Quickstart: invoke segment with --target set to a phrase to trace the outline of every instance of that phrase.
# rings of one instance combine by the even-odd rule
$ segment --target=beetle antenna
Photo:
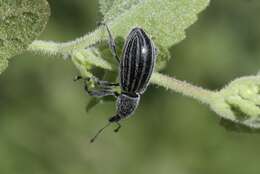
[[[93,143],[95,140],[104,129],[108,127],[111,123],[112,122],[108,122],[104,127],[99,130],[96,134],[90,141],[90,143]]]

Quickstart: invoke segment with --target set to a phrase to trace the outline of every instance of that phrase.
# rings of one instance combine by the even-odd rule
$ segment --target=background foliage
[[[38,37],[45,27],[50,14],[50,11],[48,3],[46,0],[39,0],[35,1],[25,0],[21,1],[13,0],[0,0],[0,74],[5,70],[8,65],[8,59],[26,50],[28,45],[34,40]]]
[[[260,168],[258,164],[260,151],[258,146],[260,142],[258,134],[241,134],[227,131],[217,124],[219,117],[203,105],[174,93],[170,93],[161,88],[150,87],[144,96],[140,106],[134,117],[123,122],[123,128],[119,134],[114,134],[111,127],[93,144],[89,144],[89,138],[93,136],[97,129],[105,123],[106,119],[114,113],[114,103],[108,103],[98,106],[86,114],[84,109],[89,97],[85,94],[81,84],[72,82],[72,77],[78,73],[70,62],[26,54],[12,59],[9,67],[0,77],[0,132],[1,136],[0,147],[0,173],[21,174],[40,173],[44,174],[97,173],[174,173],[183,174],[190,173],[201,174],[206,173],[241,174],[247,173],[251,174],[260,173]],[[258,19],[260,4],[257,0],[239,0],[235,2],[220,0],[213,0],[207,10],[202,13],[197,23],[187,30],[187,38],[182,42],[171,49],[172,58],[164,72],[179,78],[210,89],[218,89],[228,82],[236,77],[253,74],[259,70],[260,25]],[[83,1],[79,0],[71,1],[56,0],[50,2],[52,13],[47,29],[40,39],[63,41],[71,40],[82,35],[96,27],[96,21],[101,20],[101,15],[98,11],[98,5],[96,0]]]

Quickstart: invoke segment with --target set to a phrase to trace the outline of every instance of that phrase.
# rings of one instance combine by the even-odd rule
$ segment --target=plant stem
[[[153,73],[151,81],[152,83],[166,88],[166,89],[170,89],[174,91],[182,94],[186,96],[191,97],[202,102],[202,103],[209,104],[210,104],[211,99],[216,95],[216,93],[212,91],[204,89],[200,87],[192,85],[184,81],[181,81],[169,76],[158,73]]]
[[[37,40],[33,42],[32,42],[31,46],[30,44],[27,50],[31,52],[38,53],[46,55],[51,55],[53,56],[61,54],[62,56],[61,50],[61,46],[62,44],[57,43],[50,41],[43,41]]]
[[[48,55],[62,55],[71,54],[73,51],[83,49],[95,44],[100,41],[103,39],[101,38],[107,38],[103,31],[102,33],[102,28],[100,27],[93,32],[89,33],[82,37],[72,41],[60,43],[51,41],[45,41],[37,40],[33,42],[32,43],[28,48],[27,50],[32,52],[41,53]]]
[[[191,97],[202,102],[202,103],[209,104],[212,98],[213,97],[214,97],[216,93],[212,91],[204,89],[200,87],[192,85],[184,81],[181,81],[169,76],[158,73],[153,73],[151,81],[152,83],[166,88],[182,94],[186,96]],[[90,38],[85,38],[86,36],[81,37],[83,38],[78,39],[75,41],[63,43],[59,43],[44,41],[35,41],[29,46],[28,51],[30,51],[43,54],[55,56],[58,55],[74,54],[85,46],[90,45],[98,41],[98,39],[94,37],[97,33],[88,35]],[[107,66],[101,66],[104,64],[100,64],[99,68],[100,67],[107,70],[112,70],[107,68]],[[77,66],[75,67],[80,68],[76,65],[74,61],[73,63]],[[91,41],[86,42],[88,41],[86,40],[90,39]],[[83,70],[78,69],[81,71]]]

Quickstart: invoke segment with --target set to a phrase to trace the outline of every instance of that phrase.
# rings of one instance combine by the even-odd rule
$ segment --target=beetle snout
[[[109,119],[108,121],[111,122],[111,123],[120,121],[121,119],[119,115],[116,115],[110,118]]]

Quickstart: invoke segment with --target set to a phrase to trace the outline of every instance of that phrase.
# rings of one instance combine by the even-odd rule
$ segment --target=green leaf
[[[50,13],[48,2],[45,0],[0,0],[0,5],[1,3],[0,10],[0,74],[5,70],[8,64],[8,59],[14,56],[23,52],[28,46],[32,41],[36,39],[46,26]]]
[[[110,10],[113,5],[114,0],[99,0],[99,2],[100,12],[105,16],[109,10]]]
[[[168,49],[181,41],[185,38],[185,30],[196,21],[198,12],[199,13],[204,9],[205,9],[209,2],[209,0],[164,0],[159,2],[158,0],[114,0],[106,1],[101,0],[99,4],[102,4],[101,11],[104,16],[104,22],[107,22],[116,38],[125,38],[131,29],[132,28],[138,26],[143,28],[151,37],[155,43],[159,52],[157,65],[157,69],[163,68],[170,56]],[[123,45],[121,45],[121,50]]]
[[[100,0],[100,10],[104,17],[104,21],[108,21],[111,20],[125,12],[126,12],[134,6],[140,4],[138,3],[143,3],[139,0]]]

